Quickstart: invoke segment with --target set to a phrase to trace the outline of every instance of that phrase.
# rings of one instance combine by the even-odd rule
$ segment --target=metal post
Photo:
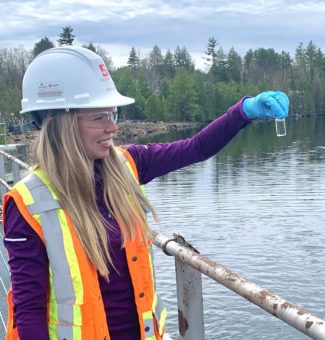
[[[5,162],[4,157],[1,153],[0,155],[0,178],[5,179]],[[5,186],[4,185],[0,185],[0,195],[1,201],[7,190]]]
[[[177,292],[178,310],[178,317],[180,337],[181,340],[198,340],[196,339],[204,340],[204,323],[203,308],[202,285],[201,273],[175,257]]]
[[[17,183],[20,179],[20,167],[18,163],[14,162],[12,162],[12,169],[13,179],[13,183]]]
[[[6,122],[4,122],[4,143],[6,146],[7,142],[7,131]]]
[[[2,132],[1,134],[0,132],[0,136],[3,136],[4,140],[3,138],[3,144],[6,145],[7,143],[7,136],[6,123],[4,122],[0,122],[0,126],[1,126],[3,131]],[[0,114],[1,116],[1,111]]]

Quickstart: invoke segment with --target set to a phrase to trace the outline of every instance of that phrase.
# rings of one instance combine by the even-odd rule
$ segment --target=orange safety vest
[[[29,225],[39,236],[46,247],[49,260],[49,288],[47,313],[50,339],[69,340],[110,340],[104,305],[101,295],[96,268],[91,263],[82,247],[68,214],[61,207],[57,197],[44,173],[40,170],[36,170],[19,182],[3,198],[3,213],[10,197],[14,200],[20,212]],[[145,244],[137,240],[127,242],[125,246],[127,261],[133,286],[142,340],[157,340],[162,339],[167,311],[155,290],[154,271],[150,244]],[[12,290],[8,291],[8,317],[7,340],[15,340],[19,338],[13,315]],[[117,148],[118,153],[138,183],[138,176],[134,161],[129,153],[125,149]]]

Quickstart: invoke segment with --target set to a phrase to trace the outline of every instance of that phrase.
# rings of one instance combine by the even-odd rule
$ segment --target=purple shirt
[[[15,318],[21,340],[49,340],[46,318],[47,297],[48,285],[48,260],[45,246],[38,236],[21,215],[14,202],[10,199],[6,208],[6,219],[4,223],[5,238],[26,238],[26,241],[18,242],[11,242],[4,240],[4,244],[8,251],[12,285]],[[131,145],[127,147],[135,162],[138,170],[140,182],[145,184],[158,177],[185,166],[207,159],[215,154],[227,144],[238,132],[251,121],[242,113],[242,100],[228,110],[227,113],[217,119],[191,138],[169,143],[156,143],[144,145]],[[117,222],[113,219],[104,203],[100,176],[96,176],[96,187],[97,203],[100,211],[104,218],[114,229],[107,229],[110,242],[110,253],[117,271],[110,269],[110,282],[108,283],[99,275],[99,282],[111,338],[113,340],[132,340],[140,338],[140,334],[132,284],[126,260],[125,249],[121,247],[121,239],[120,230]]]

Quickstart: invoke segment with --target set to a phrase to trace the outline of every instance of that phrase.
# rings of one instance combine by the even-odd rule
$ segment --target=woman
[[[282,118],[287,116],[289,102],[285,93],[269,91],[252,98],[244,98],[228,110],[226,114],[216,120],[190,139],[167,143],[140,145],[131,145],[124,149],[114,147],[113,138],[117,130],[117,114],[116,107],[131,104],[134,100],[119,94],[102,59],[96,54],[87,49],[75,47],[61,47],[47,50],[34,59],[25,73],[23,84],[22,113],[30,112],[41,128],[35,155],[36,161],[33,171],[4,196],[4,243],[8,251],[12,288],[8,295],[9,314],[7,339],[161,339],[164,334],[164,323],[167,312],[155,291],[152,259],[150,253],[150,229],[146,221],[146,213],[150,211],[156,216],[155,210],[138,186],[177,169],[211,157],[227,144],[240,130],[256,118]]]

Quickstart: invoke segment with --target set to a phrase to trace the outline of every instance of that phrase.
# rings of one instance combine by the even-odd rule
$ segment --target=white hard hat
[[[122,106],[134,103],[134,99],[122,95],[118,92],[102,58],[91,50],[81,47],[68,46],[70,47],[59,47],[48,49],[37,56],[28,67],[24,75],[22,88],[23,98],[21,102],[22,106],[20,113],[35,111],[57,109],[63,109],[67,110],[75,108],[101,108],[118,106]]]

